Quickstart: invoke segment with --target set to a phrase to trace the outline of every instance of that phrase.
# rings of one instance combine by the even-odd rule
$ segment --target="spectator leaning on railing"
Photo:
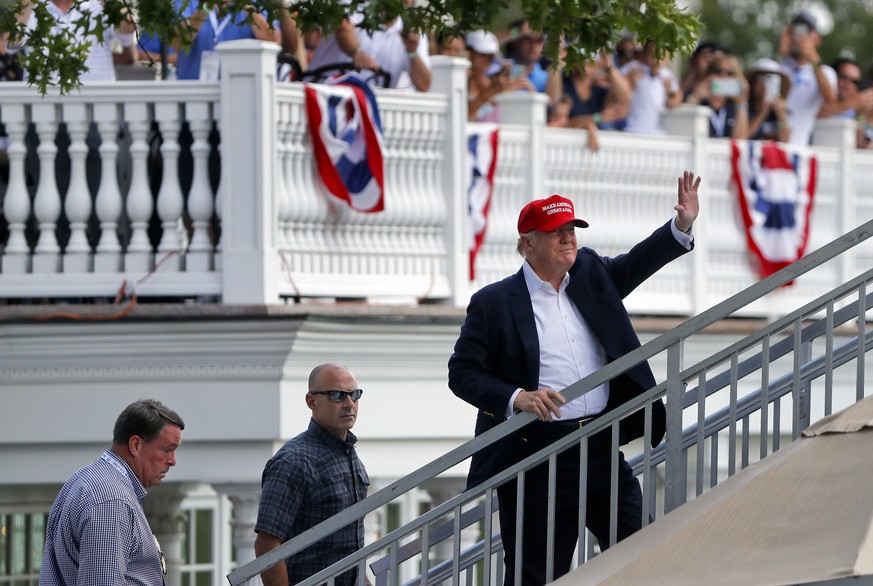
[[[177,79],[216,81],[219,77],[220,66],[218,54],[214,49],[219,42],[241,39],[255,39],[280,43],[280,34],[278,23],[269,24],[263,13],[253,13],[253,25],[246,24],[246,13],[224,14],[216,7],[209,10],[202,8],[198,0],[192,0],[185,10],[185,15],[190,23],[197,29],[197,34],[188,50],[179,51],[177,59]],[[182,9],[181,0],[177,0],[177,6]]]
[[[494,33],[479,30],[470,32],[464,37],[471,65],[468,80],[468,120],[483,122],[498,122],[498,108],[494,101],[495,96],[503,92],[516,91],[527,83],[523,74],[512,75],[511,64],[500,59],[499,43]]]
[[[555,69],[550,69],[543,57],[543,50],[545,39],[544,33],[532,30],[528,21],[521,20],[512,24],[502,40],[504,48],[504,55],[511,61],[512,67],[510,75],[516,77],[523,75],[527,82],[519,89],[544,93],[549,96],[550,103],[555,103],[561,96],[561,81],[559,72]]]
[[[733,55],[720,55],[711,60],[707,69],[686,100],[687,103],[709,106],[709,136],[716,138],[728,137],[738,139],[746,139],[749,135],[748,101],[749,85],[743,76],[739,61]]]
[[[810,145],[816,119],[823,104],[837,101],[837,77],[833,69],[821,63],[818,47],[821,39],[817,29],[817,21],[809,12],[798,12],[794,16],[779,38],[779,54],[783,57],[782,68],[792,81],[791,89],[787,96],[788,118],[791,129],[790,143],[800,145]]]
[[[645,134],[665,134],[662,121],[664,110],[674,108],[682,102],[682,95],[674,74],[656,58],[656,47],[653,41],[647,41],[637,58],[624,66],[620,72],[627,77],[633,91],[629,112],[624,131]]]
[[[700,81],[707,77],[707,71],[713,59],[724,54],[724,49],[716,41],[701,41],[696,47],[690,58],[688,68],[681,79],[680,86],[685,100],[691,94]]]
[[[791,131],[787,113],[786,97],[791,87],[791,81],[775,60],[768,58],[758,59],[746,74],[749,90],[749,138],[756,140],[774,140],[782,142],[789,142]]]
[[[407,28],[400,17],[370,33],[357,26],[363,21],[359,10],[339,25],[332,33],[325,36],[316,47],[309,64],[309,69],[318,69],[337,64],[350,64],[357,70],[385,71],[390,75],[389,87],[424,92],[429,90],[432,79],[428,36]],[[382,81],[379,76],[370,77],[371,83],[377,85]]]
[[[563,95],[570,99],[567,127],[582,128],[588,131],[588,148],[594,152],[598,149],[597,133],[599,129],[612,129],[616,121],[624,118],[627,114],[631,98],[631,89],[629,83],[613,64],[613,58],[605,51],[601,51],[595,60],[589,61],[584,65],[564,69],[562,77]]]
[[[59,30],[68,30],[80,41],[87,41],[89,45],[87,58],[85,64],[88,70],[81,74],[80,80],[84,82],[93,81],[116,81],[115,63],[132,63],[134,59],[134,41],[136,28],[133,19],[126,20],[116,29],[108,29],[104,31],[102,44],[94,34],[87,38],[82,37],[76,23],[88,14],[93,26],[100,19],[103,12],[102,3],[98,0],[84,0],[80,2],[73,0],[36,0],[46,3],[46,8],[57,22],[51,33],[56,35]],[[24,23],[27,31],[22,39],[9,39],[6,49],[9,54],[19,51],[27,51],[28,36],[37,24],[31,2],[26,2],[23,10],[19,17],[19,22]],[[113,53],[113,40],[117,40],[123,50],[117,55]]]
[[[873,111],[873,87],[861,91],[862,73],[861,68],[855,60],[847,57],[841,57],[831,64],[837,75],[837,101],[823,104],[819,112],[819,118],[834,117],[855,120],[857,124],[857,130],[856,145],[860,148],[868,148],[871,142],[871,137],[865,122]]]

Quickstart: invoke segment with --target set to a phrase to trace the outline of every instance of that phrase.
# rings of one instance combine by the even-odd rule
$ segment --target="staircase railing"
[[[578,445],[583,461],[587,458],[588,436],[604,431],[610,434],[613,454],[619,450],[618,428],[621,420],[642,408],[649,416],[654,402],[664,398],[667,409],[667,438],[656,448],[650,448],[651,428],[647,425],[643,439],[622,448],[641,481],[644,496],[643,525],[686,502],[691,474],[696,495],[738,471],[752,462],[752,440],[759,440],[758,460],[777,450],[784,437],[796,438],[814,415],[830,414],[838,401],[854,402],[864,396],[865,354],[873,344],[873,332],[866,331],[866,313],[873,303],[873,293],[868,293],[872,269],[688,368],[682,365],[694,342],[710,326],[873,236],[872,220],[760,282],[691,319],[562,390],[568,401],[652,358],[666,359],[666,380],[627,403],[479,485],[439,505],[418,518],[300,583],[305,586],[324,583],[333,586],[335,577],[355,566],[362,585],[368,568],[377,572],[377,584],[400,584],[402,564],[413,563],[426,584],[451,578],[452,584],[491,584],[502,580],[502,547],[494,520],[495,488],[514,479],[522,496],[526,471],[546,461],[550,469],[550,522],[554,521],[555,468],[558,454]],[[231,585],[244,584],[267,568],[388,503],[535,420],[525,412],[470,441],[228,575]],[[580,540],[577,559],[580,565],[597,552],[595,540],[584,531],[586,490],[580,490]],[[833,396],[834,376],[855,376],[855,394],[851,398]],[[430,558],[436,545],[451,538],[451,552],[444,563]],[[617,458],[613,458],[610,488],[612,510],[617,509]],[[480,544],[461,550],[463,531],[475,531]],[[612,517],[609,543],[616,543],[617,521]],[[580,482],[585,487],[586,466],[582,465]],[[547,553],[554,549],[552,536],[547,539]],[[824,391],[812,398],[820,380]],[[852,373],[841,367],[857,362]],[[727,463],[718,455],[726,450]]]

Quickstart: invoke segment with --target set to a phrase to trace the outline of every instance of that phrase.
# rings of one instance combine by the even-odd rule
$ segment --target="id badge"
[[[202,51],[199,75],[199,81],[219,81],[220,61],[220,56],[217,52],[211,51]]]

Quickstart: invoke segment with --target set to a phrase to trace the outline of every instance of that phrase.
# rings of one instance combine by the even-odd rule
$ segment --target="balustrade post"
[[[26,223],[30,213],[31,205],[25,178],[25,159],[27,150],[24,140],[27,129],[27,117],[24,104],[9,104],[2,107],[2,119],[9,137],[9,144],[7,151],[9,162],[9,177],[3,204],[4,214],[8,223],[9,237],[4,250],[1,246],[2,255],[0,267],[5,274],[24,274],[29,272],[31,268],[30,250],[25,235]]]
[[[664,128],[668,134],[692,138],[692,153],[690,170],[699,176],[703,177],[701,193],[704,201],[710,191],[705,189],[707,162],[706,156],[709,137],[709,108],[704,106],[684,105],[664,113]],[[690,295],[691,301],[690,314],[694,315],[707,309],[707,268],[709,257],[708,242],[706,238],[695,239],[695,251],[690,255],[691,271],[690,279],[691,287]],[[707,210],[712,209],[705,200],[701,205],[703,211],[696,221],[694,230],[698,234],[706,234]],[[685,170],[678,169],[677,174]]]
[[[521,91],[497,94],[495,100],[499,108],[499,119],[502,124],[518,124],[526,127],[528,131],[529,165],[523,188],[524,202],[530,201],[537,198],[546,197],[544,177],[544,139],[547,117],[548,95],[536,92],[526,92]]]
[[[454,306],[464,307],[469,300],[469,245],[468,210],[466,176],[467,162],[466,158],[467,148],[466,126],[467,118],[467,70],[471,64],[465,59],[442,56],[432,57],[434,91],[445,91],[448,99],[444,130],[442,178],[446,204],[445,234],[447,261],[447,274],[451,288],[450,301]]]
[[[180,106],[175,103],[160,103],[155,105],[155,117],[158,122],[162,138],[160,149],[163,163],[162,177],[156,205],[158,215],[161,221],[161,238],[157,248],[156,262],[161,263],[168,255],[177,254],[176,258],[168,261],[168,266],[172,266],[177,271],[182,268],[182,259],[186,252],[187,236],[181,237],[178,228],[184,209],[184,200],[178,172],[178,164],[180,152],[179,136],[182,128]]]
[[[132,140],[130,148],[132,163],[132,172],[131,183],[126,202],[127,214],[131,224],[131,234],[124,260],[125,271],[143,275],[153,267],[152,246],[148,236],[148,225],[154,209],[154,200],[150,187],[148,173],[148,162],[149,146],[147,141],[150,125],[148,106],[145,102],[124,103],[124,116],[128,126]]]
[[[89,130],[90,120],[87,106],[83,104],[64,104],[63,116],[70,138],[69,154],[70,158],[70,179],[64,202],[64,209],[70,224],[70,237],[62,259],[63,273],[89,273],[92,269],[92,251],[87,236],[88,223],[92,212],[93,203],[86,176],[86,161],[88,150],[86,139]]]
[[[210,239],[210,222],[214,211],[212,191],[209,182],[208,164],[210,149],[208,140],[212,125],[211,106],[206,102],[195,102],[186,105],[186,117],[189,123],[193,138],[192,151],[194,168],[192,182],[188,197],[187,208],[193,224],[193,232],[186,261],[186,271],[191,272],[207,272],[212,270],[212,243]]]
[[[276,44],[246,39],[222,43],[217,48],[221,61],[221,98],[220,117],[221,144],[222,252],[223,303],[249,304],[278,303],[279,257],[277,247],[276,186],[277,158],[275,78],[276,55],[280,49]]]
[[[39,234],[33,257],[33,273],[56,273],[60,271],[60,249],[56,234],[57,223],[61,212],[61,201],[56,181],[55,162],[58,150],[55,143],[59,122],[57,107],[54,103],[40,103],[32,106],[33,119],[39,139],[39,145],[37,149],[40,165],[40,177],[34,200],[34,213],[37,219]]]
[[[94,259],[94,273],[115,273],[122,270],[122,250],[117,231],[123,211],[123,202],[118,183],[117,160],[119,149],[117,142],[119,119],[118,105],[102,103],[94,106],[94,117],[100,137],[99,151],[101,163],[101,173],[100,184],[96,198],[96,211],[100,224],[100,236]]]
[[[855,181],[857,128],[855,119],[835,118],[817,119],[813,136],[813,146],[833,147],[839,149],[837,180],[835,195],[837,200],[839,224],[836,235],[844,234],[858,226],[865,215],[858,213],[855,192]],[[857,274],[856,266],[857,250],[853,248],[838,256],[840,274],[837,282],[845,282]]]

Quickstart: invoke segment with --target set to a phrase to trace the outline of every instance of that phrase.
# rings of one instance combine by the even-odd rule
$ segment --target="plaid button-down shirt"
[[[366,471],[354,448],[357,439],[350,431],[345,442],[331,435],[314,421],[310,421],[307,431],[288,441],[267,463],[262,478],[262,489],[258,515],[255,531],[269,533],[285,542],[366,497],[369,481]],[[360,548],[364,545],[363,520],[359,520],[339,530],[286,560],[290,584],[296,584]],[[351,570],[336,579],[337,586],[352,585],[357,571]]]
[[[133,472],[124,461],[110,450],[106,450],[101,458],[76,472],[62,488],[51,509],[47,523],[45,547],[39,579],[40,586],[87,585],[91,586],[124,584],[147,586],[163,586],[163,576],[158,548],[140,503],[147,492]]]

